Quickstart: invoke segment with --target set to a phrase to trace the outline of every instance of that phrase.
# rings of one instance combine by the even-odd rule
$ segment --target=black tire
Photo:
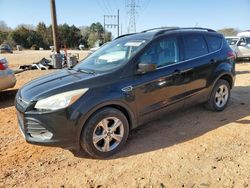
[[[127,119],[125,115],[120,111],[114,108],[108,107],[100,110],[93,114],[86,124],[83,128],[81,136],[81,140],[80,143],[82,147],[91,157],[96,158],[105,158],[110,156],[114,154],[119,151],[124,144],[125,144],[128,137],[129,131],[129,124]],[[101,121],[103,120],[108,123],[106,124],[109,126],[114,125],[117,119],[120,120],[121,124],[117,129],[116,127],[116,131],[120,132],[120,134],[123,133],[121,137],[121,141],[115,140],[112,136],[113,134],[117,135],[115,131],[111,133],[110,129],[108,132],[101,126]],[[102,144],[103,145],[102,149],[106,147],[104,146],[107,141],[106,139],[112,139],[112,141],[109,141],[109,147],[114,147],[112,150],[108,151],[100,151]],[[94,133],[96,137],[97,136],[101,136],[106,135],[106,136],[96,143],[94,143]],[[97,135],[96,133],[97,132],[101,135]]]
[[[229,84],[228,81],[221,79],[219,79],[215,85],[211,93],[210,97],[205,106],[210,110],[215,111],[223,111],[226,107],[229,101],[231,93],[231,89]],[[220,87],[221,87],[224,86],[227,88],[228,92],[228,96],[226,101],[224,105],[224,102],[222,106],[218,106],[218,102],[219,103],[216,97],[216,94]]]

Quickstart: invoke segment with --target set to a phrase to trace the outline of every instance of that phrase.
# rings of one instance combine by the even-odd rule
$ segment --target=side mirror
[[[151,64],[145,63],[141,63],[137,66],[139,66],[137,72],[140,74],[142,74],[156,70],[157,66],[156,64],[150,63]]]

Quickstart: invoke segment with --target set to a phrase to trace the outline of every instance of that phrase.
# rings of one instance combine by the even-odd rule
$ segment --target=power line
[[[113,0],[112,3],[113,1],[115,5],[115,9],[119,9],[120,8],[117,2],[117,0]]]
[[[141,15],[145,14],[143,13],[147,11],[145,10],[147,10],[149,5],[151,2],[151,0],[143,0],[143,3],[142,0],[137,0],[140,2],[138,2],[140,9],[140,15]],[[137,19],[139,20],[137,21],[141,21],[144,17],[142,17],[138,15]]]
[[[143,5],[142,6],[142,11],[144,12],[148,7],[151,2],[151,0],[145,0]]]
[[[110,4],[109,0],[104,0],[105,3],[106,1],[107,6],[111,12],[112,14],[113,12],[113,10],[111,4],[113,3]]]
[[[117,37],[119,36],[120,28],[119,22],[120,24],[119,18],[120,20],[119,16],[120,12],[119,14],[119,8],[117,11],[117,15],[104,15],[104,32],[106,28],[110,28],[113,29],[111,28],[117,29]]]
[[[135,19],[136,13],[137,15],[136,9],[138,6],[135,0],[126,0],[126,4],[127,2],[126,6],[128,9],[129,24],[128,25],[128,33],[132,33],[136,32],[136,17]]]
[[[99,1],[100,0],[96,0],[96,2],[102,12],[105,14],[106,12],[105,8],[103,8],[103,7]]]
[[[108,14],[112,14],[112,11],[109,5],[108,5],[106,0],[101,0],[101,1],[106,9]]]

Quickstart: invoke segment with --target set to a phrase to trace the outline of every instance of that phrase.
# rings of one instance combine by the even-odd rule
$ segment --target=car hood
[[[88,74],[84,73],[75,71],[76,70],[70,70],[64,69],[66,70],[60,70],[36,79],[26,84],[19,90],[18,94],[23,100],[28,101],[35,101],[41,98],[45,98],[52,95],[76,89],[79,89],[88,87],[88,80],[90,80],[94,77],[98,76],[100,75]]]

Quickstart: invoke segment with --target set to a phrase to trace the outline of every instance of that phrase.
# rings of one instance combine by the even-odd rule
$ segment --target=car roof
[[[218,33],[215,31],[211,29],[205,28],[196,28],[198,27],[190,28],[184,28],[172,27],[168,27],[166,28],[155,28],[143,31],[138,33],[134,33],[122,35],[116,38],[116,39],[124,37],[127,39],[134,40],[150,40],[159,36],[175,33],[202,33],[202,34],[206,33],[206,34],[208,33],[213,35],[222,36],[222,34]]]

